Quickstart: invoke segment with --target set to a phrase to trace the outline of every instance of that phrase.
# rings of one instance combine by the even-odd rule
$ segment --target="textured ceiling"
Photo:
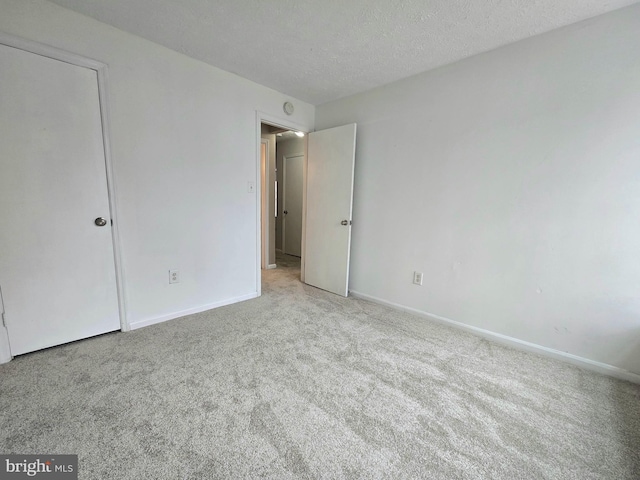
[[[52,0],[53,2],[284,93],[316,105],[392,82],[515,41],[635,3],[640,0],[251,0]]]

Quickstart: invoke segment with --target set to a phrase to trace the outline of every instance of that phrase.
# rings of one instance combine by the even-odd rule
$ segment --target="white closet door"
[[[11,353],[16,355],[115,330],[120,328],[109,208],[97,76],[95,71],[0,44],[0,282]],[[97,217],[105,220],[104,226],[96,225]]]

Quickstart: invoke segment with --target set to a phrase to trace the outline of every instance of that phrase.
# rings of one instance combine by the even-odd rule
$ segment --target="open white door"
[[[97,71],[6,46],[0,45],[0,199],[0,281],[11,354],[16,355],[120,329],[115,270],[97,75]]]
[[[305,251],[305,262],[304,281],[308,284],[344,296],[348,295],[349,270],[355,153],[356,124],[347,125],[311,133],[308,137],[308,152]]]

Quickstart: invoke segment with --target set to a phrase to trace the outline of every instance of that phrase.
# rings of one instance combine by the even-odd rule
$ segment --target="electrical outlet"
[[[414,271],[413,279],[413,283],[417,285],[421,286],[423,281],[423,273],[421,272]]]
[[[170,270],[169,273],[169,283],[172,284],[179,283],[180,281],[179,271],[177,270]]]

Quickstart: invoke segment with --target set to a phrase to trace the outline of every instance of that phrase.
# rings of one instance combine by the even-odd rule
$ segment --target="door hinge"
[[[2,322],[2,326],[6,328],[7,327],[5,318],[5,314],[3,311],[1,314]]]

